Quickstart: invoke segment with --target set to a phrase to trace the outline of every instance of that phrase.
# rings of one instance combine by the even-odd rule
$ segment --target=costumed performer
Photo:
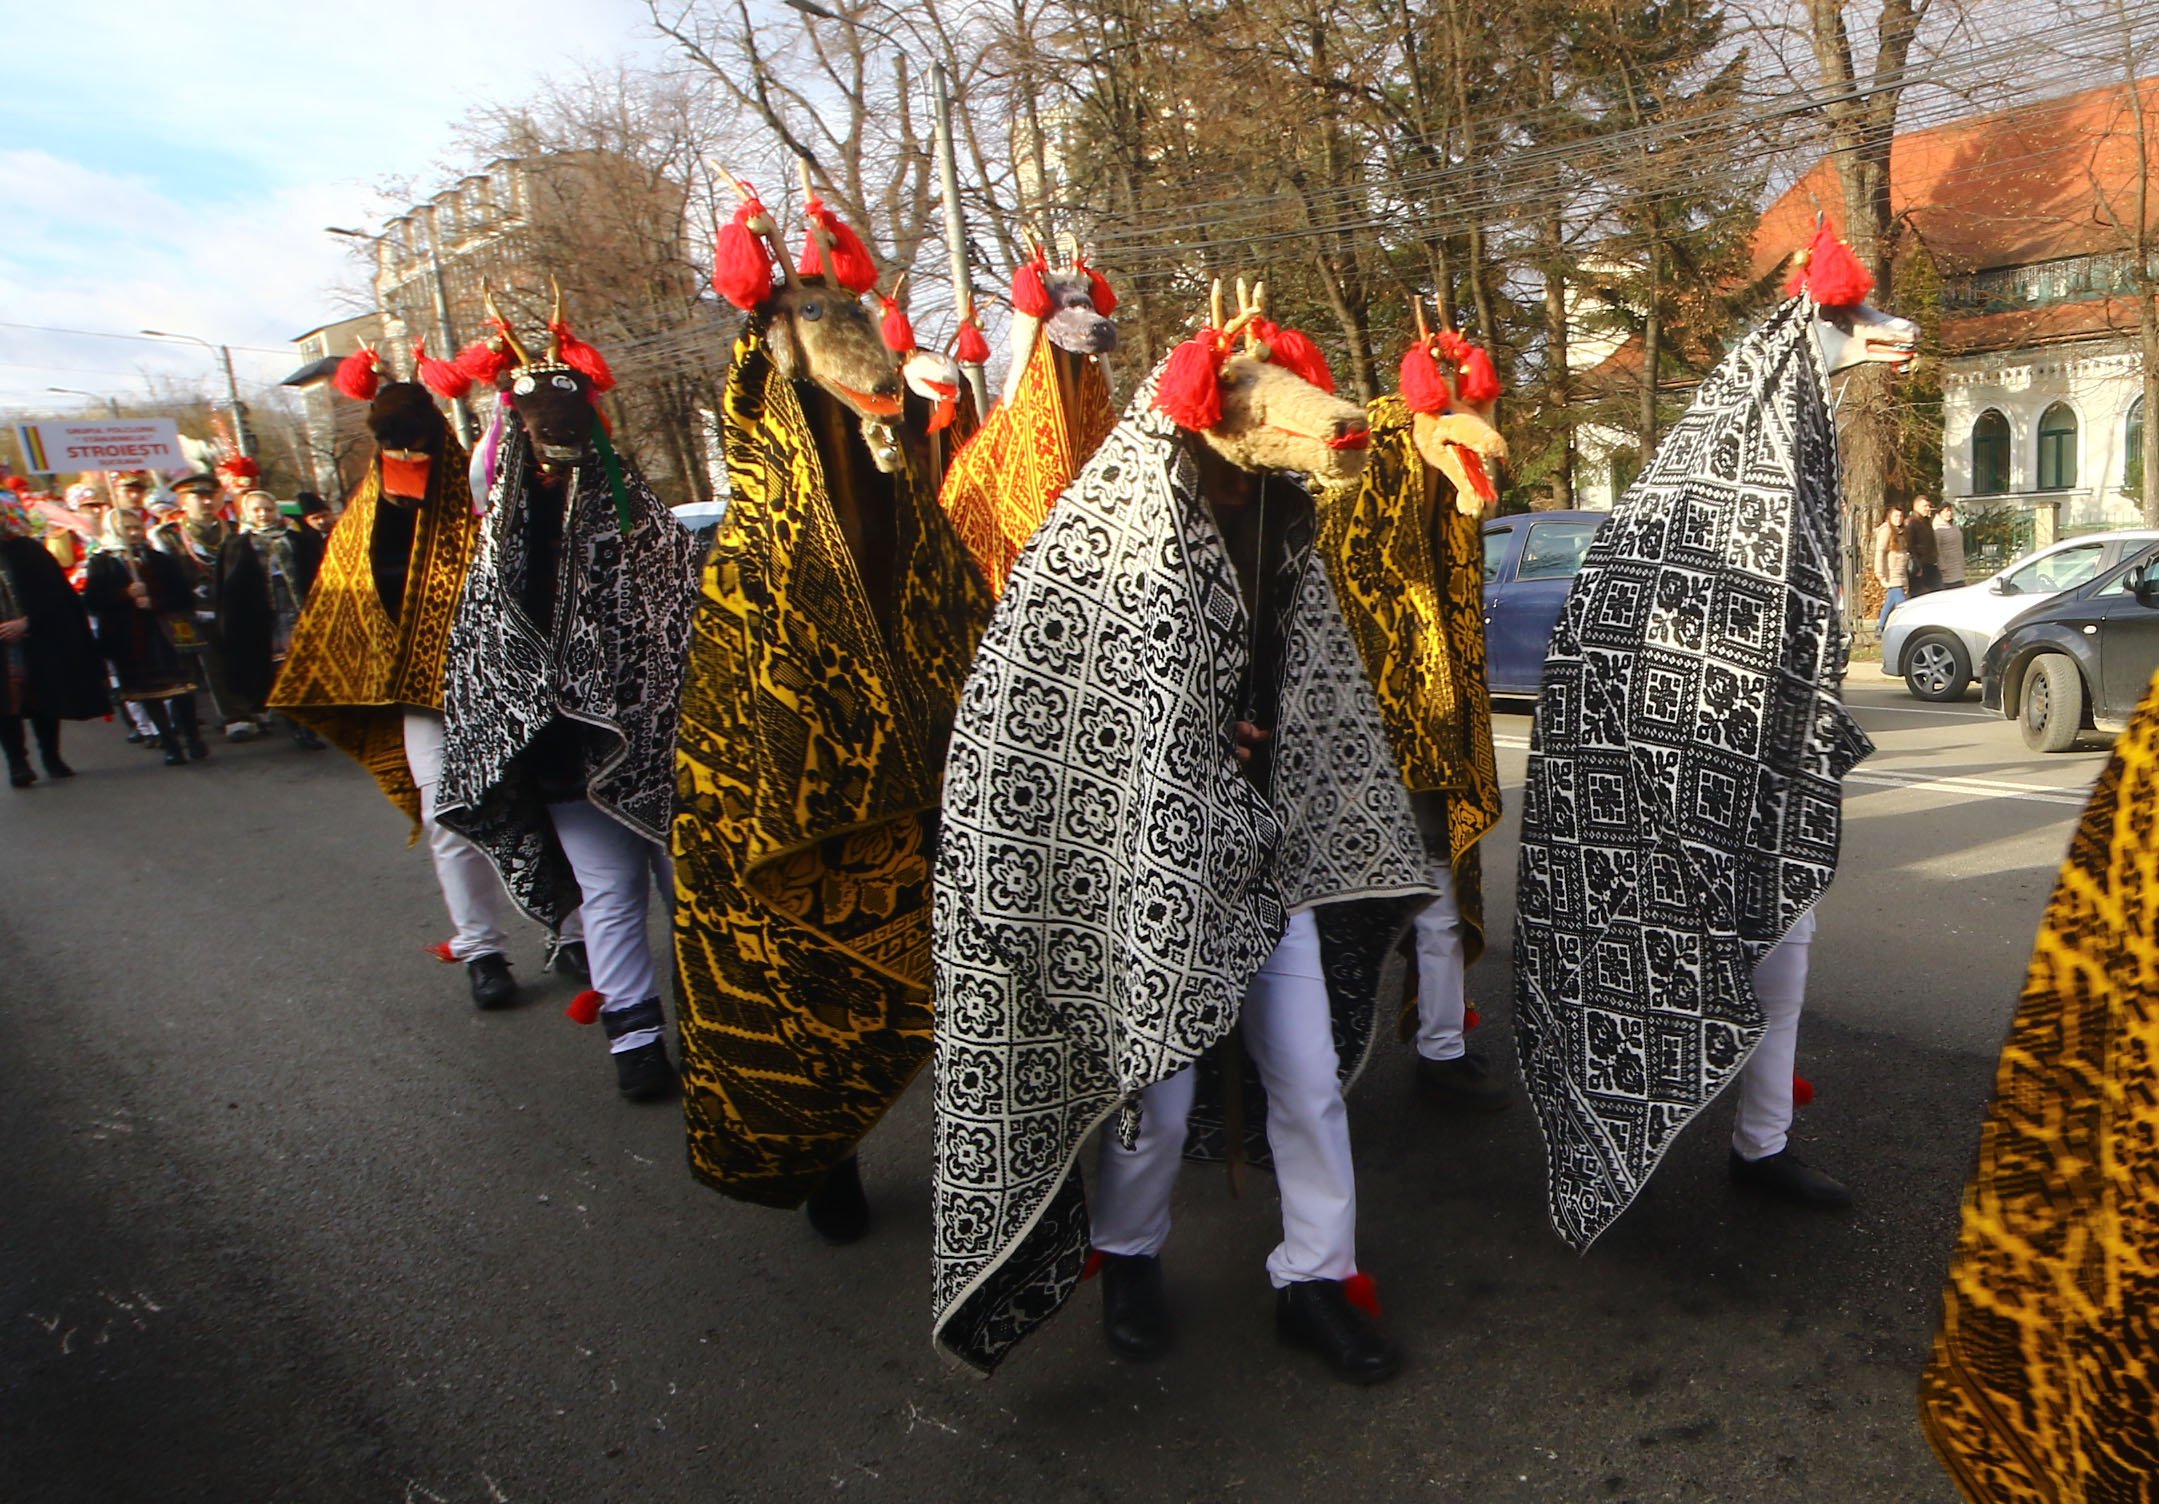
[[[180,652],[188,660],[198,685],[208,693],[213,711],[228,741],[248,741],[259,733],[253,719],[241,715],[228,683],[222,641],[217,632],[215,592],[217,563],[226,542],[238,531],[222,514],[222,483],[211,473],[197,471],[171,483],[179,511],[150,528],[151,545],[177,563],[188,584],[194,607],[188,614],[169,616],[168,627]]]
[[[65,570],[38,538],[36,518],[11,492],[0,493],[0,750],[4,750],[11,787],[22,788],[37,782],[26,747],[25,721],[33,733],[46,775],[57,780],[75,776],[61,753],[60,721],[97,719],[109,714],[105,669],[82,602],[72,587]]]
[[[148,546],[148,517],[140,508],[114,507],[106,518],[104,539],[89,563],[82,599],[95,625],[97,641],[123,700],[142,706],[169,767],[207,756],[194,695],[197,685],[191,661],[182,654],[175,637],[176,624],[194,625],[195,599],[191,583],[176,558]]]

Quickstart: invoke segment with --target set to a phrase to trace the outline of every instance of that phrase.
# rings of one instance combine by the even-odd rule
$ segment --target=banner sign
[[[15,427],[27,470],[40,475],[89,470],[166,470],[192,467],[181,447],[176,420],[163,418],[134,420],[54,421],[20,424]]]

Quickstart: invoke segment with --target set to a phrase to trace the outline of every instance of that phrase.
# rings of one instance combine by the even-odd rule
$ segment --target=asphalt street
[[[1799,1064],[1819,1092],[1797,1127],[1798,1148],[1855,1187],[1851,1215],[1809,1215],[1735,1196],[1723,1179],[1729,1108],[1719,1105],[1680,1144],[1641,1203],[1584,1258],[1547,1229],[1538,1134],[1526,1105],[1489,1118],[1448,1115],[1413,1099],[1406,1053],[1386,1050],[1354,1098],[1362,1247],[1410,1363],[1395,1383],[1358,1392],[1276,1345],[1262,1261],[1277,1224],[1264,1176],[1232,1200],[1218,1172],[1188,1167],[1167,1266],[1182,1322],[1179,1351],[1152,1368],[1109,1358],[1092,1288],[989,1381],[948,1368],[929,1346],[927,1095],[922,1082],[863,1152],[878,1229],[848,1250],[818,1245],[800,1218],[728,1202],[690,1181],[677,1109],[620,1104],[598,1034],[563,1019],[571,985],[541,974],[537,931],[514,954],[530,1004],[482,1016],[423,947],[447,931],[424,855],[355,766],[268,740],[172,771],[101,723],[69,728],[78,780],[0,796],[0,1499],[16,1504],[313,1501],[443,1504],[700,1500],[1704,1500],[1953,1504],[1915,1424],[1915,1383],[1930,1342],[1958,1200],[2036,922],[2101,749],[2042,759],[1976,704],[1924,707],[1862,665],[1849,697],[1881,749],[1848,784],[1844,864],[1823,908]],[[1470,978],[1487,1020],[1473,1041],[1512,1063],[1507,942],[1527,706],[1508,704],[1498,726],[1511,815],[1486,854],[1494,948]]]

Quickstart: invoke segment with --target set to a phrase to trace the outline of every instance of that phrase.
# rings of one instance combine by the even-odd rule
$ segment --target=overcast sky
[[[362,6],[305,0],[95,0],[0,0],[13,68],[0,91],[0,422],[70,409],[47,386],[139,395],[150,373],[196,378],[214,363],[200,347],[46,332],[25,325],[130,336],[145,326],[232,344],[243,388],[278,379],[298,363],[292,336],[353,311],[366,273],[325,224],[375,229],[390,211],[373,186],[388,178],[415,178],[426,192],[458,175],[448,133],[476,104],[518,98],[536,78],[621,56],[661,57],[639,0],[379,1]]]

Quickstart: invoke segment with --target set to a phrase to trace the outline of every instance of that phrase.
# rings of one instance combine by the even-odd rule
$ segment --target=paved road
[[[1804,1152],[1848,1176],[1863,1200],[1849,1218],[1814,1218],[1733,1198],[1722,1182],[1724,1114],[1683,1141],[1643,1202],[1585,1259],[1568,1254],[1544,1226],[1538,1138],[1527,1110],[1463,1120],[1414,1103],[1402,1054],[1383,1057],[1354,1104],[1364,1210],[1361,1245],[1413,1360],[1397,1383],[1355,1393],[1274,1346],[1262,1262],[1274,1219],[1266,1183],[1233,1202],[1214,1173],[1188,1172],[1170,1262],[1185,1338],[1168,1363],[1137,1370],[1105,1356],[1092,1291],[987,1383],[944,1368],[927,1343],[926,1101],[918,1088],[865,1152],[880,1228],[865,1246],[825,1250],[796,1218],[727,1203],[688,1180],[676,1113],[618,1104],[598,1039],[562,1020],[568,985],[539,976],[536,936],[518,954],[531,1006],[481,1017],[461,1000],[462,978],[420,954],[445,928],[423,859],[356,769],[279,744],[220,750],[209,765],[168,771],[100,725],[71,733],[81,779],[0,798],[0,1498],[15,1504],[136,1501],[648,1501],[744,1499],[1703,1500],[1952,1502],[1914,1424],[1913,1384],[1930,1338],[1955,1207],[2028,944],[2097,752],[2040,760],[1976,706],[1924,708],[1860,672],[1852,699],[1883,750],[1850,784],[1845,868],[1826,902],[1801,1062],[1821,1093],[1799,1127]],[[1472,976],[1490,1019],[1482,1042],[1509,1057],[1504,944]],[[1512,820],[1488,857],[1495,934],[1509,932]],[[1527,718],[1502,715],[1503,772],[1518,793]]]

